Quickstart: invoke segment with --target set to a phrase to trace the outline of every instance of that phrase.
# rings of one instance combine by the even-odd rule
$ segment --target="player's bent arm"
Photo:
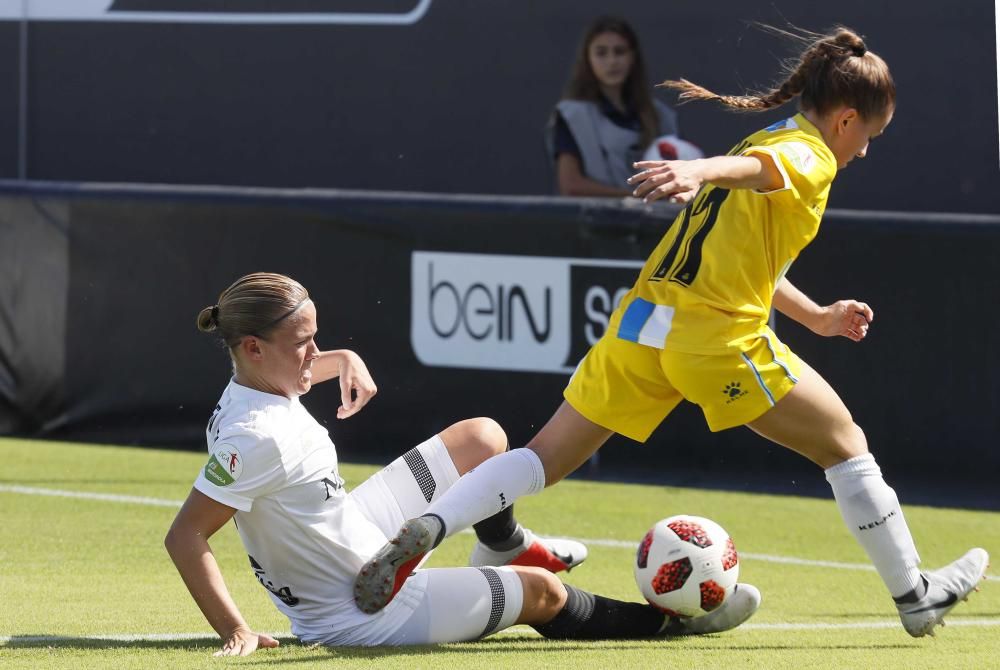
[[[339,377],[344,360],[344,354],[343,350],[333,350],[320,352],[313,363],[312,370],[312,381],[313,385]]]
[[[335,378],[339,378],[341,390],[342,404],[338,409],[337,416],[341,419],[349,417],[361,410],[377,392],[377,388],[363,360],[353,351],[343,349],[320,352],[312,367],[312,383],[316,384]]]
[[[315,384],[339,377],[346,372],[353,371],[361,372],[370,377],[366,367],[360,356],[349,350],[344,349],[340,350],[332,350],[320,352],[312,367],[312,383]]]
[[[703,163],[699,168],[705,181],[722,188],[731,189],[752,189],[766,192],[779,189],[784,186],[784,180],[769,154],[760,153],[743,156],[721,156],[698,160]]]
[[[858,342],[865,338],[874,316],[873,310],[866,303],[851,299],[840,300],[828,306],[820,306],[799,290],[786,278],[782,278],[776,288],[772,303],[775,309],[808,328],[816,334],[829,337],[839,335]]]
[[[277,646],[277,641],[267,636],[259,636],[251,631],[228,591],[207,539],[232,518],[236,510],[212,499],[193,488],[164,539],[166,549],[192,596],[209,623],[225,642],[221,654],[245,655],[250,653],[258,646]]]
[[[690,202],[703,184],[708,183],[727,189],[752,189],[764,192],[780,189],[784,186],[784,179],[770,156],[762,153],[739,156],[722,156],[686,161],[640,161],[633,166],[641,171],[629,178],[629,183],[636,186],[633,194],[649,202],[663,198],[682,203]]]
[[[786,278],[782,278],[776,287],[773,299],[773,306],[781,313],[815,332],[815,326],[822,317],[824,309],[796,287]]]

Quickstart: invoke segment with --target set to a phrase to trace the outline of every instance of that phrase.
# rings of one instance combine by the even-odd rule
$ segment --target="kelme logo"
[[[739,399],[748,394],[748,391],[742,389],[740,382],[734,381],[724,387],[723,393],[728,396],[726,403],[727,404]]]
[[[243,457],[234,445],[224,444],[216,448],[205,467],[205,478],[217,486],[224,487],[230,485],[238,480],[243,470]]]

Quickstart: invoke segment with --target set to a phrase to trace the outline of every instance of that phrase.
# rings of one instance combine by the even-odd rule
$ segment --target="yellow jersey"
[[[706,183],[691,204],[679,214],[647,261],[635,285],[624,298],[609,323],[609,331],[619,338],[658,348],[698,354],[710,354],[749,348],[765,329],[775,288],[801,250],[815,237],[837,169],[837,161],[816,127],[799,113],[753,134],[734,147],[728,155],[768,154],[783,177],[783,187],[766,193],[749,189],[725,189]]]

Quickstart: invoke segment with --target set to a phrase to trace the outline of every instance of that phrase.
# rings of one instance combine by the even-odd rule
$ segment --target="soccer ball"
[[[733,542],[727,532],[715,522],[698,516],[678,515],[658,521],[639,544],[634,569],[635,577],[640,590],[649,603],[671,616],[698,617],[717,609],[734,590],[739,572],[738,556]]]
[[[655,139],[646,150],[641,158],[646,161],[657,160],[690,160],[704,157],[704,153],[696,145],[681,139],[675,135],[665,135]]]

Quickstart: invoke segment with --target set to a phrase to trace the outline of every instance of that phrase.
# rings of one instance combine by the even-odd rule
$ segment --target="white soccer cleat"
[[[760,591],[753,585],[738,583],[732,592],[718,609],[698,618],[670,617],[661,634],[669,636],[700,635],[718,633],[730,630],[739,626],[751,618],[759,608],[761,601]]]
[[[955,561],[941,569],[924,573],[926,592],[919,600],[913,593],[896,599],[896,605],[904,628],[913,637],[933,635],[935,626],[944,624],[943,617],[961,601],[965,601],[983,579],[989,564],[989,555],[984,549],[974,548]]]
[[[477,541],[470,556],[469,566],[492,566],[513,565],[541,567],[554,573],[570,570],[585,561],[588,555],[588,551],[585,545],[577,541],[561,538],[547,538],[539,537],[527,529],[523,529],[524,541],[520,546],[508,551],[497,552]]]

